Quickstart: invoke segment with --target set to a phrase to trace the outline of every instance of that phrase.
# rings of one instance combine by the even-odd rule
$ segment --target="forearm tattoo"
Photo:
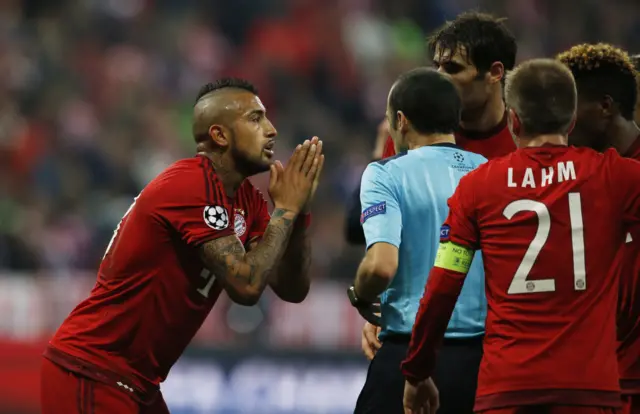
[[[272,214],[271,219],[261,240],[248,254],[239,239],[234,236],[217,239],[205,244],[201,251],[202,259],[209,270],[226,285],[239,288],[249,288],[259,292],[263,291],[271,274],[280,262],[287,247],[289,238],[292,232],[296,214],[291,211],[283,209],[275,209]]]

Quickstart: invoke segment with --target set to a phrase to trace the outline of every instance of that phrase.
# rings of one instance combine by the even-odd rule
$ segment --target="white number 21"
[[[508,290],[508,294],[552,292],[556,289],[554,279],[542,279],[528,282],[527,278],[539,254],[548,238],[551,227],[551,219],[549,211],[545,204],[534,200],[522,199],[510,203],[503,211],[503,215],[509,220],[517,213],[525,211],[535,212],[538,219],[538,227],[536,233],[516,271]],[[585,252],[583,223],[580,193],[569,193],[568,198],[571,229],[571,235],[573,255],[574,275],[574,290],[586,290]]]

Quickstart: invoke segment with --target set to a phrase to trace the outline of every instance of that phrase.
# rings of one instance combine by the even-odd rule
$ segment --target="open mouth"
[[[273,149],[275,145],[275,142],[271,141],[273,142],[269,142],[263,149],[263,151],[268,157],[272,157],[274,155],[274,151]]]

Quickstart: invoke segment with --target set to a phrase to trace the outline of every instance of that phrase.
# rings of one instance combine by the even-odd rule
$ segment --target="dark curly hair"
[[[638,73],[628,53],[609,44],[600,43],[596,44],[582,44],[574,46],[570,49],[558,55],[557,59],[568,67],[573,74],[578,88],[579,94],[590,99],[599,100],[608,95],[619,105],[621,115],[628,120],[633,120],[638,93],[637,80]]]
[[[494,62],[501,62],[506,71],[512,70],[515,65],[517,46],[515,37],[504,23],[506,19],[495,17],[489,14],[477,12],[467,12],[459,15],[455,20],[447,22],[433,33],[427,40],[429,52],[434,56],[436,47],[454,53],[459,46],[464,47],[469,61],[474,64],[480,73],[486,73]]]

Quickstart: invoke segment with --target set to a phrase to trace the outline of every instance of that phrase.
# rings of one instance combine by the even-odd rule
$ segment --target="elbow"
[[[374,263],[372,267],[372,274],[377,278],[386,282],[387,282],[387,286],[392,281],[397,271],[397,263],[389,261],[384,261],[382,262]]]
[[[230,299],[235,303],[239,305],[246,306],[255,306],[259,301],[262,295],[262,292],[252,288],[243,288],[245,289],[231,290],[227,290],[227,293]]]
[[[288,289],[284,291],[275,292],[278,297],[285,302],[297,304],[303,302],[309,294],[310,288],[310,281],[305,282],[307,283],[302,283],[294,289]]]
[[[310,278],[306,277],[300,277],[295,283],[280,283],[276,282],[271,284],[271,288],[278,298],[286,302],[295,304],[303,302],[309,294],[311,281]]]

